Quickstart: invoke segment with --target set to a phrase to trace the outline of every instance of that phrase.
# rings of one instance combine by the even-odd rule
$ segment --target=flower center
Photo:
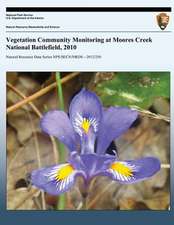
[[[132,177],[133,175],[133,171],[131,170],[132,169],[122,163],[118,162],[114,162],[116,163],[111,164],[110,168],[115,171],[124,176],[128,177]]]
[[[87,134],[91,124],[89,120],[85,118],[84,118],[82,122],[81,126],[85,132]]]
[[[55,178],[57,179],[55,180],[63,180],[69,176],[74,170],[74,169],[70,164],[68,165],[67,165],[61,168],[57,173]]]

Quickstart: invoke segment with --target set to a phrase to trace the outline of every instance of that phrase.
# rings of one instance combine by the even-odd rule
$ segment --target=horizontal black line
[[[110,11],[115,12],[171,12],[171,7],[6,7],[6,12],[108,12]]]
[[[33,33],[31,32],[36,33],[89,33],[87,32],[92,33],[170,33],[173,31],[6,31],[6,33],[29,33],[27,32]]]

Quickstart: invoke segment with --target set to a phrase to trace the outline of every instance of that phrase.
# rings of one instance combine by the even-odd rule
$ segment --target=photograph
[[[6,156],[7,163],[6,172],[6,210],[47,210],[51,211],[62,210],[70,210],[74,211],[85,210],[135,211],[144,210],[170,210],[171,201],[170,196],[170,92],[170,71],[112,71],[86,72],[74,71],[70,72],[64,71],[6,71],[6,78],[7,123]]]

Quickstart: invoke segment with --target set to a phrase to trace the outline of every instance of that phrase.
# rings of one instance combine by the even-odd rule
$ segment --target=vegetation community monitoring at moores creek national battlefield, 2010
[[[101,44],[113,42],[114,43],[135,43],[133,42],[140,43],[149,43],[153,42],[151,37],[145,38],[138,37],[132,38],[124,38],[114,37],[106,39],[102,38],[88,38],[90,37],[80,38],[76,37],[70,38],[65,37],[56,39],[57,38],[46,38],[40,37],[32,39],[30,38],[24,38],[14,39],[7,37],[6,40],[7,40],[6,49],[9,50],[62,50],[61,43],[65,44],[90,43],[97,43]],[[73,49],[75,50],[78,46],[75,46],[69,49]],[[70,48],[66,48],[63,50],[67,50]]]

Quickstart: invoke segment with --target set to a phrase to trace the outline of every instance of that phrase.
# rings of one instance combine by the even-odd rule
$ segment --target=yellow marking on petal
[[[84,118],[82,123],[81,126],[85,132],[87,134],[91,124],[90,125],[90,121],[88,119]]]
[[[124,176],[128,177],[132,177],[133,175],[133,171],[131,170],[132,169],[122,163],[118,162],[114,162],[116,163],[111,164],[110,168],[115,171]]]
[[[63,167],[59,170],[58,171],[55,178],[57,179],[55,180],[63,180],[67,178],[74,170],[74,168],[69,164]]]

